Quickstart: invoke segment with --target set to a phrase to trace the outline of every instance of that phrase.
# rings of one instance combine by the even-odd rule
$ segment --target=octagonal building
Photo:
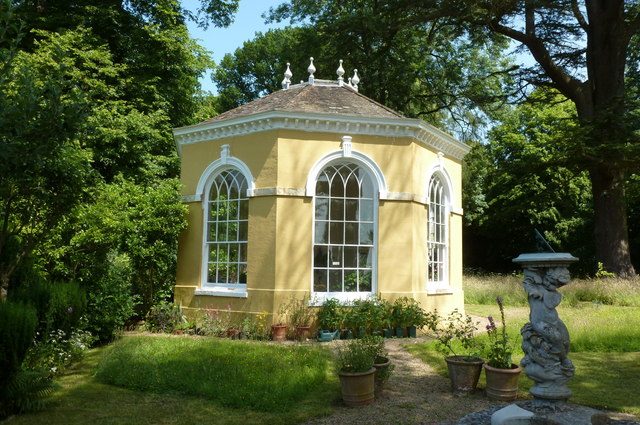
[[[293,297],[309,297],[317,306],[330,297],[346,301],[377,295],[390,300],[405,296],[416,298],[425,309],[463,309],[462,257],[461,160],[470,148],[422,120],[410,119],[358,93],[357,76],[345,84],[340,73],[337,81],[319,80],[310,75],[308,82],[289,85],[290,72],[283,82],[283,89],[193,126],[173,130],[181,159],[182,198],[188,205],[188,227],[180,237],[174,301],[188,313],[200,308],[227,309],[241,314],[277,313],[279,306]]]

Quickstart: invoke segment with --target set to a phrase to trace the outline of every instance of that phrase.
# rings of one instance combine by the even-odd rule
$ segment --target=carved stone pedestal
[[[520,363],[525,373],[535,384],[529,391],[536,399],[554,400],[566,400],[573,394],[565,384],[574,374],[575,369],[568,357],[570,340],[568,330],[558,315],[556,308],[561,303],[562,295],[556,290],[570,282],[569,264],[579,260],[568,253],[533,253],[531,254],[522,254],[512,261],[521,265],[524,270],[523,286],[527,294],[530,308],[529,323],[525,324],[521,330],[523,351],[525,355]]]

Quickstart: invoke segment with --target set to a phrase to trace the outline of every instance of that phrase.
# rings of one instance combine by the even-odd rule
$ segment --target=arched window
[[[428,218],[427,251],[428,255],[427,262],[427,282],[430,284],[436,283],[442,285],[447,285],[448,249],[448,194],[442,179],[438,174],[433,174],[429,182],[428,191]]]
[[[375,267],[377,234],[376,219],[378,196],[374,181],[368,171],[356,163],[338,161],[328,165],[321,170],[316,179],[314,201],[313,272],[313,292],[320,297],[355,298],[375,291]]]
[[[205,233],[203,287],[213,287],[233,289],[246,289],[248,222],[248,215],[247,180],[241,171],[235,168],[228,167],[221,170],[211,176],[209,185],[205,192]]]

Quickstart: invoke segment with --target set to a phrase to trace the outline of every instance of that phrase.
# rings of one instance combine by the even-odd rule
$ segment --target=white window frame
[[[210,164],[205,170],[201,176],[197,186],[196,195],[200,198],[203,212],[202,217],[202,239],[201,272],[200,287],[196,289],[195,295],[219,296],[224,297],[247,298],[247,284],[236,283],[232,284],[220,283],[212,283],[208,282],[208,267],[209,253],[207,237],[207,224],[209,212],[209,193],[214,180],[221,173],[225,171],[232,170],[238,171],[245,179],[247,184],[247,192],[244,194],[248,201],[254,195],[255,183],[253,177],[247,165],[239,159],[229,155],[229,145],[221,145],[221,157]],[[247,271],[249,265],[248,258],[249,236],[247,233]],[[249,226],[250,218],[248,215],[247,220]]]
[[[387,194],[386,182],[380,169],[374,161],[366,155],[352,150],[349,145],[349,149],[330,153],[318,161],[311,170],[308,176],[306,187],[306,194],[313,197],[312,212],[311,259],[310,257],[311,271],[310,281],[311,305],[321,305],[325,300],[334,298],[342,302],[349,302],[360,299],[366,299],[376,295],[378,288],[378,214],[379,202],[381,198],[381,193]],[[372,245],[373,249],[371,269],[371,291],[363,292],[314,292],[314,257],[316,214],[316,186],[317,180],[326,167],[338,165],[345,163],[353,163],[362,169],[368,176],[373,187],[373,226],[374,232]]]
[[[437,163],[432,167],[427,177],[426,193],[424,198],[427,206],[426,213],[426,240],[425,253],[426,267],[425,286],[427,292],[439,292],[443,290],[450,290],[450,281],[449,277],[450,273],[450,220],[453,209],[452,201],[453,197],[451,180],[447,172],[442,163],[442,157],[440,154]],[[429,246],[431,242],[429,238],[430,215],[432,206],[431,191],[432,179],[438,179],[442,187],[443,202],[442,205],[444,209],[444,239],[445,243],[443,256],[442,275],[438,281],[430,280],[429,271],[429,265],[430,261],[429,254]]]

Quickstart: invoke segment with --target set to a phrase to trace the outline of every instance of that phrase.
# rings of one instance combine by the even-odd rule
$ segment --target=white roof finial
[[[309,74],[309,78],[308,82],[311,84],[314,84],[314,74],[316,70],[316,69],[313,63],[314,58],[312,57],[310,57],[310,64],[307,70],[310,75]]]
[[[291,82],[292,73],[290,69],[290,63],[287,63],[287,68],[284,74],[284,78],[282,81],[282,88],[286,90],[287,89],[288,89]]]
[[[360,80],[357,73],[357,69],[354,69],[354,75],[351,79],[350,77],[350,82],[355,90],[358,91],[358,84],[360,81]]]
[[[336,72],[336,73],[338,76],[338,84],[339,86],[343,86],[343,82],[344,80],[343,76],[345,73],[345,72],[342,66],[343,60],[339,60],[339,66]]]

